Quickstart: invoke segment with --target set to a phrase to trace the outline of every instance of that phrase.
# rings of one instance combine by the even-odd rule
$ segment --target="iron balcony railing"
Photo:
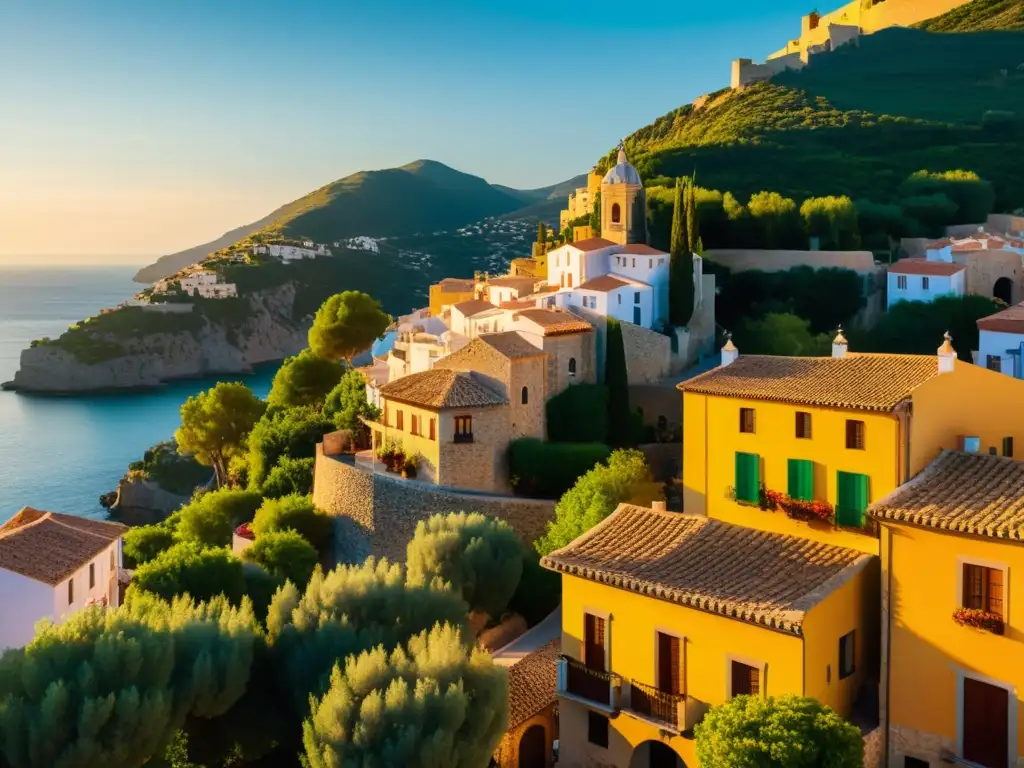
[[[558,692],[563,695],[568,695],[596,706],[608,711],[618,710],[617,702],[618,692],[621,688],[621,678],[615,674],[589,668],[583,662],[561,654],[558,663]]]
[[[686,705],[686,696],[682,694],[674,694],[661,691],[652,686],[634,680],[630,681],[629,710],[647,719],[666,724],[676,731],[681,732],[687,730]]]

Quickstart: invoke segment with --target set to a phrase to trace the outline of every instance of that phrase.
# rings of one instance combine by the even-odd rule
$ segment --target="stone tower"
[[[629,163],[622,143],[620,143],[616,165],[605,174],[600,186],[601,196],[600,204],[601,212],[601,237],[619,244],[647,244],[646,209],[645,191],[638,172],[634,166]]]

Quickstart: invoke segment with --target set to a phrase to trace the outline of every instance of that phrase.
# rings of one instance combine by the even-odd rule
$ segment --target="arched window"
[[[568,371],[570,376],[576,376],[576,360],[574,357],[570,357],[568,364]]]
[[[613,223],[621,223],[621,209],[619,203],[614,203],[612,207],[611,216]]]
[[[528,405],[528,387],[524,386],[521,393],[521,401],[523,405]]]

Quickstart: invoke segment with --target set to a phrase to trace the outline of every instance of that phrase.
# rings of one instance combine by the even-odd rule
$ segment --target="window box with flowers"
[[[959,625],[976,628],[998,635],[1003,635],[1005,627],[1004,619],[1001,615],[984,610],[959,607],[953,612],[953,621]]]
[[[826,501],[796,499],[785,493],[768,489],[764,489],[762,493],[763,501],[763,508],[774,511],[781,509],[791,518],[808,522],[833,522],[835,515],[834,507]]]

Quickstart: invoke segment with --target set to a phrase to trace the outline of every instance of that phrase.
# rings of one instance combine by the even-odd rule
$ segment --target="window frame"
[[[89,562],[89,589],[95,588],[95,562]]]
[[[795,416],[795,437],[798,439],[812,439],[812,417],[810,412],[796,411]]]
[[[907,290],[907,275],[897,275],[897,290]]]
[[[1013,436],[1007,436],[1002,439],[1001,452],[1001,456],[1013,458],[1014,453],[1014,440]]]
[[[734,681],[733,676],[734,664],[741,664],[758,672],[758,693],[747,694],[763,698],[767,697],[767,664],[764,660],[733,654],[726,654],[725,659],[725,701],[730,701],[738,695],[744,694],[734,694]]]
[[[528,386],[524,385],[521,390],[521,405],[528,405],[529,401]]]
[[[472,415],[457,415],[453,417],[454,421],[454,437],[457,442],[459,437],[466,436],[472,438],[473,434]]]
[[[588,744],[604,749],[608,749],[610,742],[610,720],[607,716],[593,710],[588,710],[588,717],[587,738]],[[600,725],[595,731],[595,723],[600,723]]]
[[[1002,360],[1001,356],[988,354],[986,357],[986,368],[989,370],[1002,373]]]
[[[959,607],[968,608],[964,600],[965,581],[966,571],[968,567],[982,568],[1000,573],[1002,581],[1001,586],[1002,593],[1001,598],[1002,605],[999,613],[1005,625],[1009,623],[1009,608],[1010,604],[1009,585],[1009,567],[1007,563],[966,556],[959,556],[957,562],[957,590],[954,603]],[[986,593],[983,598],[984,604],[983,610],[991,612],[991,597],[987,592],[989,585],[985,584]]]
[[[734,493],[736,501],[751,504],[757,504],[760,500],[761,476],[761,459],[760,454],[737,451],[735,455],[734,484]],[[756,465],[756,469],[754,477],[751,482],[753,487],[749,489],[741,487],[740,478],[740,465],[749,460],[747,457],[753,457],[753,461]],[[750,490],[753,498],[748,498],[745,490]]]
[[[854,629],[839,638],[839,660],[838,667],[839,681],[848,678],[856,673],[856,654],[857,650],[856,633],[856,629]],[[845,640],[850,639],[850,648],[848,652],[845,649]],[[849,663],[844,665],[844,661]]]
[[[432,416],[429,421],[429,438],[432,442],[436,440],[436,419]]]
[[[740,422],[739,427],[740,434],[756,434],[756,408],[741,407],[739,411]],[[749,415],[749,430],[747,427],[747,418]]]
[[[395,409],[395,429],[399,431],[404,431],[404,414],[402,409]]]
[[[835,519],[836,525],[861,528],[868,522],[867,509],[870,505],[871,479],[869,475],[862,473],[837,470],[836,475],[836,492]],[[841,491],[842,478],[844,475],[850,478],[849,483],[860,482],[857,478],[864,478],[865,489],[864,494],[865,498],[863,509],[857,510],[860,516],[860,522],[856,524],[840,519],[846,508]],[[850,491],[855,491],[857,486],[853,486]]]
[[[808,501],[813,501],[815,497],[815,461],[808,459],[788,458],[787,463],[787,494],[795,500]]]
[[[662,674],[662,660],[660,650],[660,636],[666,636],[678,643],[679,653],[679,664],[678,675],[675,681],[679,690],[667,692],[676,695],[685,695],[686,691],[686,636],[674,629],[660,626],[656,626],[653,633],[654,651],[654,668],[653,672],[654,688],[661,691],[660,685]]]
[[[850,419],[846,419],[846,429],[845,442],[847,450],[866,450],[866,426],[864,420]]]
[[[603,622],[603,647],[604,655],[603,668],[605,672],[611,671],[611,613],[596,606],[585,605],[582,607],[583,627],[581,642],[581,657],[580,662],[586,666],[586,647],[587,643],[586,630],[586,617],[589,615]]]
[[[69,606],[73,605],[74,601],[74,575],[68,580],[68,588],[67,592],[68,596],[68,604]]]

